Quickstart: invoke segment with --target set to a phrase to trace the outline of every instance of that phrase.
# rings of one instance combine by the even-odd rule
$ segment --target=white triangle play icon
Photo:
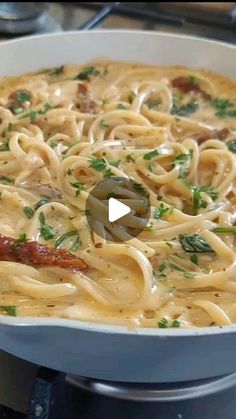
[[[130,213],[131,211],[130,207],[129,207],[118,200],[114,198],[110,198],[108,202],[108,216],[109,222],[113,222],[116,221],[126,215]]]

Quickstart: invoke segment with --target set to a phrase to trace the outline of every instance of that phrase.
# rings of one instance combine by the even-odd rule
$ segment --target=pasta
[[[64,249],[77,260],[87,265],[87,270],[78,270],[55,263],[35,265],[31,260],[7,257],[4,239],[0,255],[0,310],[2,315],[61,317],[103,323],[122,324],[130,327],[179,327],[184,328],[228,325],[236,322],[236,182],[236,86],[234,82],[208,71],[180,67],[162,68],[99,60],[82,66],[66,66],[2,80],[0,86],[0,236],[15,239],[14,252],[21,252],[25,243],[36,242],[54,249]],[[105,222],[104,201],[94,198],[94,204],[103,219],[96,219],[96,232],[90,229],[86,215],[86,203],[90,192],[102,179],[115,177],[131,179],[139,190],[143,191],[150,201],[150,218],[148,224],[136,238],[131,235],[129,225]],[[131,198],[136,212],[140,210],[135,193]],[[139,224],[139,220],[128,218],[135,229]]]

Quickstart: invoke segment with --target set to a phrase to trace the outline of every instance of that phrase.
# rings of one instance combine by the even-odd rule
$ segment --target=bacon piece
[[[83,83],[79,83],[78,88],[78,94],[77,105],[79,108],[81,112],[86,113],[94,114],[99,112],[99,108],[98,103],[94,100],[93,100],[90,92],[89,91],[87,84]]]
[[[183,76],[181,76],[176,78],[171,81],[173,87],[180,89],[183,93],[188,93],[192,91],[194,91],[198,93],[201,93],[202,97],[206,100],[210,100],[211,99],[211,95],[206,92],[205,90],[201,89],[201,88],[198,83],[194,83],[190,78]]]
[[[77,257],[73,254],[63,249],[54,249],[35,241],[22,242],[18,240],[4,236],[0,234],[0,261],[9,261],[18,262],[37,267],[40,266],[44,267],[47,266],[57,266],[65,269],[69,269],[77,271],[82,271],[86,269],[86,265],[83,260]]]
[[[200,144],[210,139],[216,138],[222,141],[222,140],[226,139],[230,132],[228,128],[226,128],[219,130],[215,130],[211,132],[207,133],[198,133],[194,135],[194,139]]]
[[[29,90],[25,89],[19,89],[17,90],[12,92],[8,97],[8,99],[7,108],[12,109],[20,107],[24,107],[24,102],[20,101],[18,98],[18,94],[21,93],[28,95],[31,99],[32,95],[32,94]]]

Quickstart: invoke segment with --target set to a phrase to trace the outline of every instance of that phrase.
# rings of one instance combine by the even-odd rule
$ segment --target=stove
[[[32,364],[1,351],[0,356],[0,418],[15,419],[162,419],[236,419],[236,373],[214,379],[170,384],[141,384],[113,383],[69,375]],[[90,30],[94,28],[131,29],[143,29],[195,35],[236,43],[236,3],[183,3],[157,2],[147,3],[109,2],[103,3],[99,2],[23,3],[8,3],[0,2],[0,40],[10,39],[24,35],[75,30]]]

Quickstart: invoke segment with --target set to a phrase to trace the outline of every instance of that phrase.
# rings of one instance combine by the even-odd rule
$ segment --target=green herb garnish
[[[130,182],[134,189],[138,192],[146,197],[149,197],[149,193],[147,189],[141,184],[140,183],[135,181],[131,179]]]
[[[158,327],[161,328],[166,328],[170,327],[168,325],[168,320],[164,317],[158,321]]]
[[[77,235],[77,231],[73,230],[74,231],[69,231],[65,233],[56,240],[54,247],[57,249],[61,247],[63,243],[63,241],[70,237]]]
[[[169,321],[164,317],[158,321],[158,327],[161,328],[171,328],[180,327],[181,323],[177,320]]]
[[[37,110],[32,110],[25,114],[20,117],[20,119],[22,119],[28,117],[30,118],[31,123],[32,123],[36,122],[38,115],[43,115],[47,113],[47,112],[53,108],[53,107],[50,103],[46,103],[43,108],[36,111]]]
[[[26,101],[31,101],[32,97],[31,93],[27,91],[23,90],[20,90],[16,92],[16,98],[18,102],[23,103],[28,102]]]
[[[232,226],[228,226],[230,227],[216,227],[211,230],[212,232],[217,233],[236,233],[236,227]]]
[[[184,269],[183,269],[177,265],[172,263],[170,263],[170,268],[174,270],[181,271],[179,272],[184,272]]]
[[[113,159],[114,160],[109,160],[109,164],[117,168],[118,168],[121,162],[121,160],[117,160]]]
[[[164,217],[169,210],[168,206],[167,208],[162,202],[159,207],[155,208],[154,213],[154,219],[158,220]]]
[[[44,199],[44,198],[40,200],[35,204],[34,209],[35,211],[42,206],[47,204],[51,202],[50,201],[46,199]]]
[[[57,147],[58,146],[58,142],[53,140],[51,140],[49,144],[49,146],[53,149]]]
[[[129,154],[127,156],[126,154],[125,160],[128,162],[135,162],[134,158]]]
[[[175,157],[174,161],[174,165],[180,164],[184,164],[189,161],[190,157],[191,159],[191,154],[189,153],[187,154],[180,154]]]
[[[1,176],[0,177],[0,183],[7,184],[14,184],[15,180],[14,178],[9,176],[3,176],[5,175]]]
[[[131,91],[128,96],[128,101],[131,105],[133,103],[136,97],[136,96],[135,92]]]
[[[126,110],[127,109],[123,104],[119,103],[117,106],[117,109],[122,110]]]
[[[107,165],[107,164],[104,158],[97,158],[93,156],[89,159],[90,163],[90,166],[88,167],[91,167],[97,171],[99,171],[100,172],[105,170]]]
[[[176,327],[180,327],[181,325],[181,324],[178,320],[174,320],[171,325],[170,327],[173,327],[171,328]]]
[[[77,182],[70,183],[72,187],[74,187],[76,190],[76,196],[77,198],[80,194],[82,190],[83,192],[84,188],[85,190],[84,183],[80,182],[77,181]]]
[[[76,239],[72,246],[70,248],[71,251],[77,251],[80,247],[81,249],[82,243],[83,242],[81,242],[79,234],[78,234]]]
[[[11,316],[15,317],[16,315],[16,306],[0,306],[0,308],[4,311],[10,316]]]
[[[200,235],[196,234],[192,235],[182,234],[180,235],[179,236],[179,240],[182,247],[186,252],[199,253],[211,253],[215,251],[211,248],[211,247]]]
[[[187,116],[197,111],[199,107],[198,103],[197,103],[193,100],[188,103],[188,104],[180,106],[175,103],[173,104],[171,112],[172,115],[185,116]]]
[[[159,271],[162,272],[166,269],[166,265],[163,263],[161,263],[159,267]]]
[[[229,151],[233,152],[231,153],[236,153],[236,139],[234,139],[226,143],[227,146]]]
[[[0,147],[0,152],[9,151],[10,149],[9,144],[9,140],[7,140],[7,141],[1,144]]]
[[[69,168],[66,173],[68,174],[66,175],[70,175],[68,176],[72,175],[72,171],[71,168]]]
[[[35,212],[34,209],[28,206],[25,206],[23,209],[24,212],[28,219],[31,219],[34,215]]]
[[[198,255],[194,254],[190,256],[190,258],[191,262],[195,264],[196,265],[198,265]]]
[[[187,279],[193,279],[194,278],[194,274],[191,272],[184,272],[184,277]]]
[[[55,228],[47,224],[46,223],[45,217],[43,212],[40,212],[39,216],[40,228],[40,234],[46,241],[51,239],[54,238],[57,232]]]
[[[216,112],[215,111],[215,116],[222,118],[232,117],[236,117],[236,109],[234,109],[234,104],[227,99],[214,98],[216,99],[212,99],[210,103],[215,108]]]
[[[79,80],[88,80],[90,76],[97,76],[101,73],[93,66],[88,66],[90,67],[85,67],[79,74],[74,77],[74,79]]]
[[[64,73],[64,66],[62,65],[63,66],[53,68],[53,69],[49,71],[48,75],[51,76],[58,76]]]
[[[109,128],[109,125],[103,120],[101,120],[99,124],[99,127],[103,129]]]
[[[114,175],[115,174],[113,174],[111,169],[107,169],[103,174],[103,178],[105,179],[110,177]]]
[[[218,197],[219,193],[213,189],[213,187],[206,185],[205,185],[197,187],[198,186],[192,186],[191,188],[193,191],[193,207],[196,208],[206,208],[207,206],[207,201],[205,201],[202,197],[202,193],[205,193],[210,196],[213,200],[214,202]]]
[[[157,150],[153,150],[143,155],[143,159],[146,160],[150,160],[155,157],[159,155],[159,152]]]

